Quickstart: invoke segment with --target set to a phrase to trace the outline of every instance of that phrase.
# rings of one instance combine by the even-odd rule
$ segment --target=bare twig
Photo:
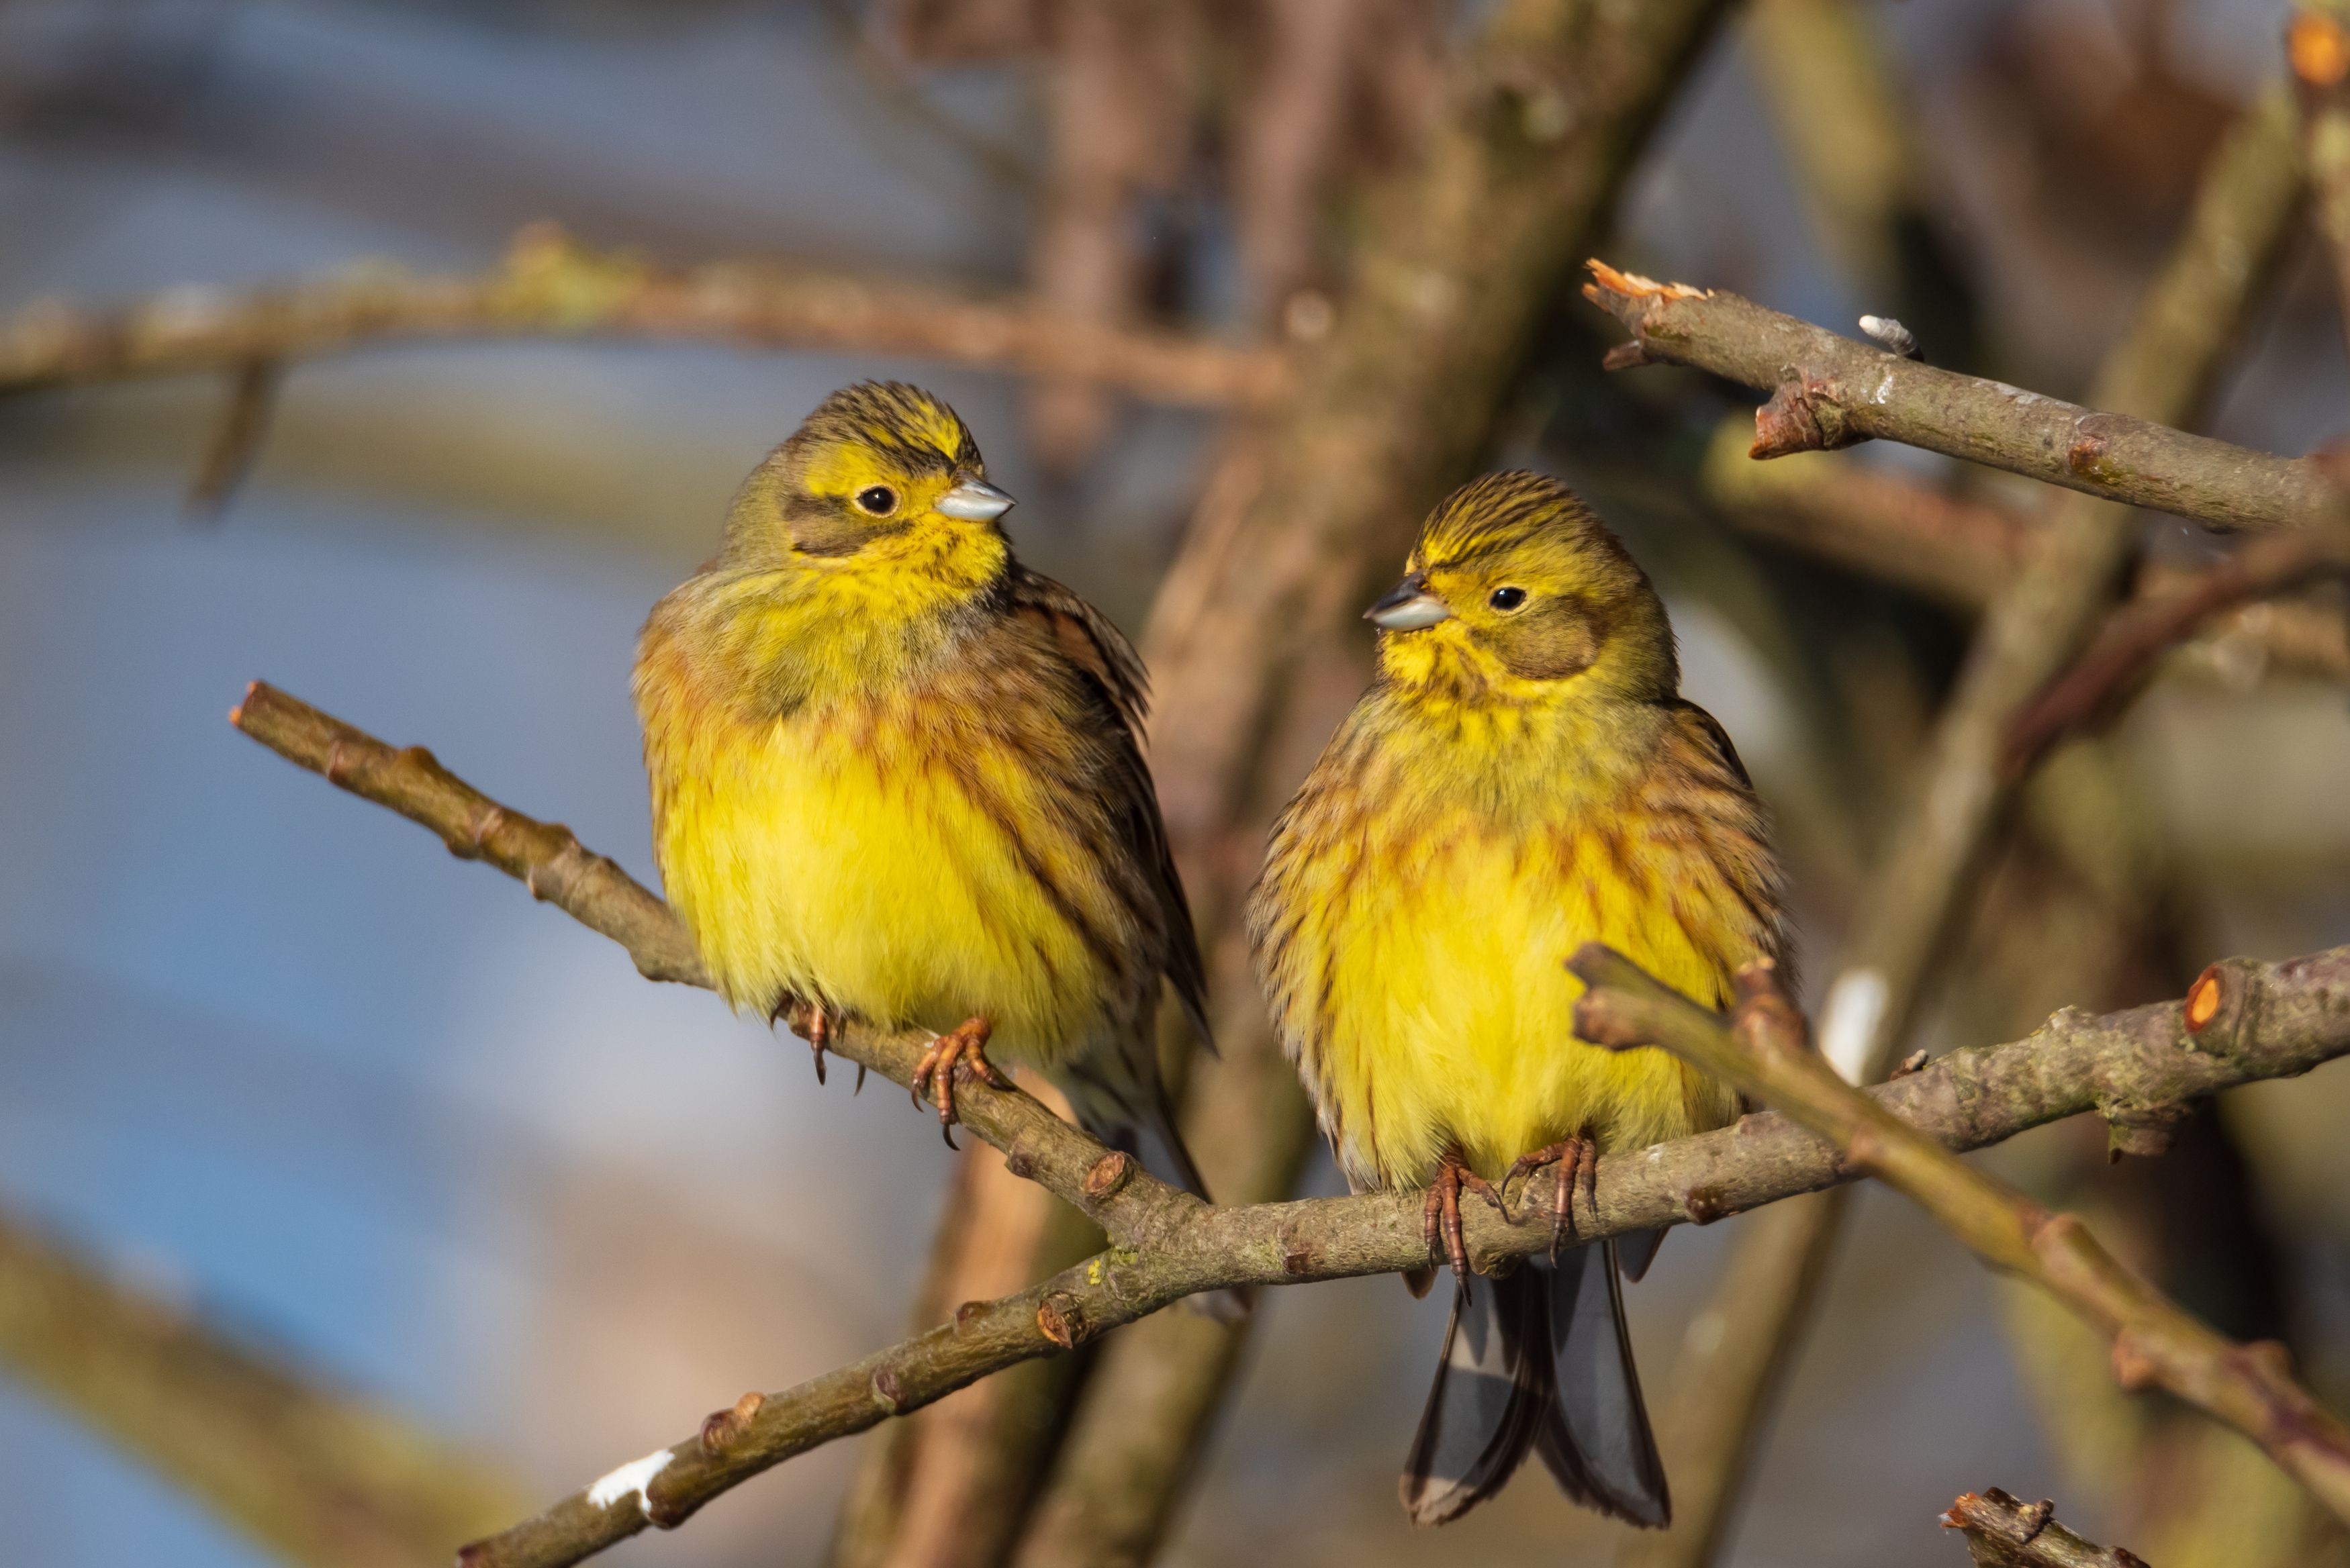
[[[2350,4],[2343,0],[2303,0],[2288,29],[2288,53],[2301,109],[2303,141],[2314,197],[2314,215],[2337,286],[2337,299],[2346,332],[2350,330]]]
[[[190,516],[199,522],[217,522],[257,458],[265,441],[284,379],[284,365],[276,359],[250,359],[232,375],[228,398],[213,437],[192,481],[184,507]]]
[[[353,1397],[331,1391],[259,1350],[239,1344],[195,1314],[110,1274],[60,1242],[10,1220],[0,1219],[0,1359],[31,1387],[192,1493],[233,1525],[289,1561],[328,1568],[404,1568],[444,1557],[450,1543],[512,1517],[521,1491],[493,1467]]]
[[[1982,1494],[1962,1493],[1939,1519],[1945,1528],[1963,1531],[1972,1562],[1980,1568],[2148,1568],[2143,1561],[2126,1549],[2103,1547],[2086,1540],[2053,1519],[2053,1504],[2045,1500],[2029,1506],[1999,1488],[1991,1488]]]
[[[1085,1210],[1115,1241],[1113,1250],[1015,1296],[964,1306],[952,1323],[777,1397],[749,1396],[705,1424],[703,1433],[619,1470],[532,1521],[468,1550],[474,1566],[574,1563],[653,1523],[674,1525],[713,1495],[793,1455],[924,1404],[1003,1366],[1067,1348],[1197,1291],[1398,1271],[1427,1261],[1416,1196],[1398,1193],[1213,1209],[1148,1175],[1022,1094],[970,1083],[958,1095],[972,1130],[1006,1151],[1010,1166]],[[1958,1149],[1981,1147],[2052,1120],[2093,1111],[2124,1125],[2159,1121],[2181,1103],[2251,1079],[2296,1074],[2350,1051],[2350,948],[2271,966],[2238,960],[2212,968],[2188,1003],[2160,1003],[2096,1018],[2062,1012],[2028,1042],[1959,1052],[1868,1094],[1887,1113]],[[1721,1131],[1602,1159],[1597,1191],[1577,1233],[1590,1239],[1689,1220],[1701,1222],[1851,1179],[1849,1161],[1792,1122],[1763,1113]],[[366,781],[344,772],[343,787],[394,807],[447,839],[465,840],[483,805],[514,823],[532,822],[452,779],[419,750],[399,752],[261,686],[240,711],[248,732],[330,726],[380,763]],[[1547,1173],[1534,1178],[1518,1223],[1481,1207],[1466,1216],[1471,1256],[1483,1263],[1550,1247]],[[588,922],[629,948],[641,971],[655,971],[683,929],[661,902],[615,870],[639,919]],[[850,1024],[833,1033],[835,1050],[903,1085],[925,1044],[919,1033],[884,1034]],[[496,865],[536,887],[551,865],[586,852],[542,828]],[[569,912],[604,914],[597,900],[552,898]]]
[[[2089,649],[2010,721],[2004,741],[2003,768],[2012,776],[2021,776],[2056,739],[2089,726],[2128,697],[2163,653],[2191,635],[2222,610],[2290,590],[2323,572],[2340,570],[2339,562],[2316,535],[2303,534],[2258,538],[2221,564],[2199,573],[2174,591],[2145,596],[2112,615]]]
[[[669,274],[629,255],[592,252],[544,223],[522,230],[501,267],[476,276],[416,276],[382,264],[304,283],[251,291],[182,286],[126,309],[100,315],[47,303],[28,307],[0,326],[0,393],[150,376],[230,370],[258,361],[294,362],[389,341],[516,337],[670,339],[910,357],[1079,380],[1159,401],[1210,407],[1277,400],[1290,381],[1278,356],[1170,334],[1056,318],[1027,302],[977,302],[932,289],[799,267],[723,262]]]
[[[1709,498],[1739,530],[1909,590],[1964,614],[1978,614],[2020,575],[2046,532],[2045,523],[1987,502],[1948,494],[1832,454],[1810,454],[1766,463],[1750,460],[1744,415],[1725,417],[1704,459],[1699,483]],[[2334,680],[2350,680],[2350,639],[2340,606],[2296,599],[2220,609],[2195,638],[2207,663],[2229,670],[2250,659],[2256,668]],[[2168,598],[2200,591],[2201,571],[2149,562],[2139,568],[2138,597]]]
[[[1990,607],[1934,735],[1923,779],[1885,841],[1890,848],[1866,887],[1853,924],[1862,937],[1827,992],[1827,1029],[1839,1068],[1858,1083],[1880,1078],[1892,1065],[1922,1009],[2019,781],[2003,768],[2004,739],[2012,718],[2064,670],[2108,607],[2133,544],[2120,508],[2083,495],[2064,495],[2054,509],[2024,571]],[[2160,425],[2193,419],[2227,353],[2258,307],[2293,234],[2303,189],[2290,107],[2272,92],[2236,127],[2204,172],[2184,234],[2092,389],[2091,402]],[[1758,1425],[1711,1443],[1737,1457],[1716,1472],[1720,1492],[1681,1495],[1674,1533],[1717,1540],[1757,1445]],[[1994,384],[1937,372],[1931,389],[1950,393],[1960,411],[1989,411],[2025,421],[2043,405]],[[1769,1402],[1748,1388],[1783,1352],[1722,1374],[1710,1421],[1752,1420]],[[1925,368],[1791,322],[1803,343],[1822,339],[1849,366],[1870,360],[1886,389]],[[1779,1346],[1802,1330],[1792,1314],[1752,1327],[1752,1342]],[[1835,1227],[1825,1224],[1802,1241],[1818,1255],[1834,1246]],[[1775,332],[1771,314],[1738,301],[1737,318]],[[1975,455],[1971,436],[1936,447]],[[1771,1244],[1773,1237],[1742,1238],[1740,1249]],[[1782,369],[1772,368],[1762,384],[1778,384]]]
[[[2112,1343],[2116,1377],[2126,1387],[2160,1387],[2250,1437],[2344,1521],[2350,1521],[2350,1432],[2291,1377],[2280,1345],[2237,1345],[2189,1314],[2104,1249],[2075,1216],[2048,1213],[2020,1192],[1969,1164],[1845,1080],[1811,1045],[1807,1024],[1767,961],[1739,972],[1740,1004],[1729,1020],[1690,1002],[1609,948],[1589,943],[1567,965],[1590,987],[1575,1007],[1578,1034],[1615,1048],[1659,1045],[1787,1115],[1833,1144],[1854,1172],[1877,1178],[1908,1196],[1993,1267],[2029,1280],[2056,1297]],[[2244,986],[2241,963],[2209,967],[2187,994],[2182,1019],[2188,1049],[2229,1053],[2260,1001]]]
[[[1757,414],[1752,457],[1763,459],[1887,438],[2121,503],[2171,513],[2222,530],[2336,524],[2344,506],[2342,492],[2315,462],[2258,452],[2122,413],[2105,412],[1913,361],[1773,311],[1734,295],[1625,275],[1595,259],[1586,295],[1632,329],[1645,363],[1687,364],[1773,393]]]
[[[1191,142],[1187,18],[1180,8],[1123,0],[1064,0],[1049,8],[1048,159],[1042,207],[1031,246],[1031,286],[1041,306],[1061,318],[1107,330],[1125,327],[1142,313],[1156,226],[1143,223],[1139,204],[1150,194],[1170,190],[1185,164]],[[1047,375],[1028,388],[1030,445],[1047,470],[1067,473],[1089,457],[1107,428],[1111,408],[1098,385],[1076,378]]]

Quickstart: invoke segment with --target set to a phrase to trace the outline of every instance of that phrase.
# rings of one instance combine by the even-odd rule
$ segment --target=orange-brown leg
[[[1572,1199],[1578,1185],[1585,1190],[1588,1205],[1596,1210],[1596,1144],[1588,1138],[1579,1137],[1566,1139],[1519,1156],[1500,1184],[1504,1191],[1519,1179],[1547,1165],[1557,1164],[1560,1168],[1555,1192],[1551,1251],[1555,1258],[1563,1241],[1573,1233]]]
[[[910,1084],[912,1096],[918,1104],[928,1095],[936,1107],[945,1142],[954,1149],[951,1128],[959,1116],[954,1106],[952,1083],[959,1065],[973,1077],[1003,1090],[1015,1086],[986,1058],[984,1048],[993,1028],[984,1019],[972,1018],[945,1034],[937,1037],[920,1060]]]
[[[1441,1241],[1443,1259],[1452,1267],[1457,1288],[1465,1294],[1471,1271],[1463,1237],[1459,1198],[1463,1189],[1478,1194],[1506,1214],[1507,1210],[1500,1190],[1465,1164],[1457,1147],[1447,1147],[1423,1205],[1423,1240],[1432,1255]]]

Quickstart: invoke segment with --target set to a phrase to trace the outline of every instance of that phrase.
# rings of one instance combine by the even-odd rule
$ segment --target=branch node
[[[990,1303],[985,1301],[973,1299],[963,1302],[955,1311],[952,1322],[954,1332],[959,1334],[964,1332],[987,1311]]]
[[[765,1402],[764,1395],[757,1391],[744,1393],[733,1407],[712,1413],[702,1422],[699,1438],[702,1450],[712,1457],[718,1457],[741,1438]]]
[[[876,1371],[869,1380],[869,1390],[873,1401],[892,1417],[899,1412],[903,1397],[902,1386],[894,1369],[884,1367]]]
[[[1688,1188],[1681,1195],[1681,1205],[1683,1211],[1691,1222],[1700,1226],[1709,1225],[1732,1211],[1723,1196],[1717,1189],[1702,1186]]]
[[[1635,338],[1610,347],[1603,356],[1602,369],[1611,372],[1645,367],[1656,362],[1649,356],[1642,340]]]
[[[2141,1346],[2134,1331],[2126,1327],[2116,1334],[2112,1350],[2112,1366],[2117,1384],[2126,1391],[2137,1392],[2155,1385],[2158,1380],[2160,1369],[2157,1359]]]
[[[1828,384],[1805,375],[1780,381],[1768,401],[1756,409],[1756,434],[1748,454],[1754,460],[1766,460],[1802,452],[1839,450],[1869,439],[1865,433],[1848,428],[1844,410]]]
[[[1081,1303],[1075,1296],[1064,1292],[1052,1292],[1045,1296],[1037,1307],[1036,1321],[1040,1332],[1055,1345],[1065,1350],[1073,1348],[1083,1336],[1086,1329]]]
[[[1130,1179],[1134,1162],[1124,1151],[1113,1150],[1105,1155],[1091,1167],[1084,1179],[1083,1187],[1087,1196],[1098,1201],[1111,1197],[1122,1189]]]
[[[2261,988],[2259,968],[2245,959],[2228,959],[2209,965],[2190,987],[2180,1007],[2187,1038],[2183,1043],[2188,1049],[2220,1056],[2232,1054],[2241,1042],[2256,1033]]]

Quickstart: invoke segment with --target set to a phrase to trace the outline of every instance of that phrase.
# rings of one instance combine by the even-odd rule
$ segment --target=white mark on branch
[[[1856,968],[1840,973],[1830,987],[1824,1005],[1819,1039],[1823,1055],[1848,1083],[1860,1084],[1872,1053],[1873,1041],[1889,997],[1884,975],[1871,968]]]
[[[673,1457],[671,1450],[663,1449],[619,1467],[592,1484],[588,1492],[588,1501],[599,1509],[607,1509],[633,1493],[640,1510],[650,1511],[647,1489],[655,1478],[671,1463]]]

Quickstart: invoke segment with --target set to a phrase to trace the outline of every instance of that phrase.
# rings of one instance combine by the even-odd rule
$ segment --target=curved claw
[[[957,1147],[951,1137],[951,1127],[959,1118],[953,1097],[953,1080],[959,1065],[974,1077],[998,1089],[1012,1089],[1013,1084],[985,1056],[984,1048],[993,1028],[984,1019],[972,1018],[945,1034],[936,1037],[920,1060],[909,1084],[914,1103],[920,1104],[927,1095],[936,1108],[944,1139],[951,1149]]]
[[[1440,1236],[1444,1258],[1453,1272],[1459,1290],[1466,1296],[1471,1266],[1466,1249],[1460,1204],[1463,1189],[1480,1195],[1507,1217],[1509,1211],[1501,1190],[1470,1168],[1456,1147],[1446,1149],[1423,1206],[1423,1240],[1433,1255]]]
[[[1513,1161],[1501,1184],[1504,1190],[1520,1178],[1550,1164],[1561,1166],[1555,1189],[1551,1255],[1555,1260],[1563,1243],[1574,1234],[1572,1201],[1577,1186],[1584,1189],[1588,1206],[1596,1211],[1596,1143],[1589,1138],[1576,1136],[1522,1155]],[[1510,1213],[1513,1223],[1519,1218]]]

